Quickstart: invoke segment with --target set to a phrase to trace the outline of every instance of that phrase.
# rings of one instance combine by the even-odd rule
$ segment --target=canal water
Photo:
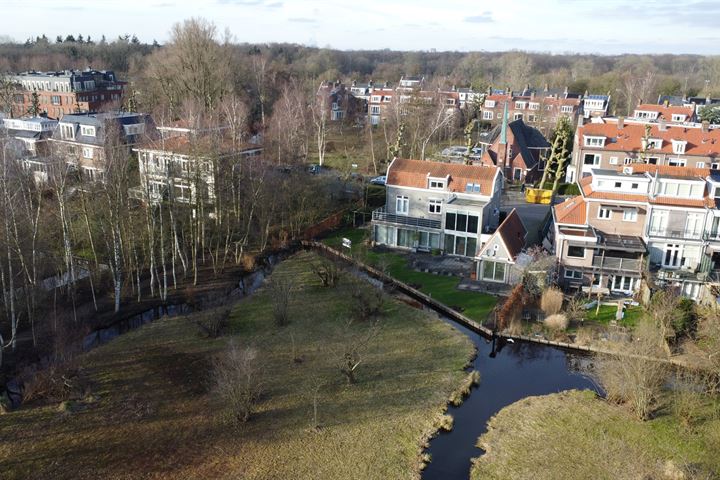
[[[452,431],[441,433],[431,440],[428,452],[432,457],[422,476],[423,480],[468,480],[472,458],[482,455],[483,451],[476,446],[477,439],[486,431],[489,419],[504,407],[528,396],[543,395],[570,389],[589,389],[599,391],[592,379],[582,373],[589,362],[589,358],[544,345],[525,343],[495,345],[482,336],[449,320],[445,320],[466,335],[476,344],[478,354],[471,367],[480,372],[480,383],[459,407],[448,407],[448,412],[455,419]]]

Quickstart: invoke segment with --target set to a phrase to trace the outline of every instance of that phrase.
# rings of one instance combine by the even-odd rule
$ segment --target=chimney
[[[618,130],[622,130],[624,127],[624,125],[625,117],[621,116],[619,116],[617,120],[617,124]]]
[[[708,133],[709,131],[709,125],[710,125],[709,121],[706,120],[702,122],[702,132],[704,133]]]
[[[659,120],[659,131],[667,131],[667,122],[664,117]]]
[[[368,85],[371,89],[372,88],[374,84],[372,78],[371,80],[369,80]]]

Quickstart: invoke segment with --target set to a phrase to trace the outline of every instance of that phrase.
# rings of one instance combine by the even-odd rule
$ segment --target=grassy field
[[[290,278],[297,287],[291,302],[291,323],[284,327],[274,326],[269,289],[263,289],[234,308],[226,335],[217,339],[204,338],[188,317],[165,318],[131,332],[83,356],[82,376],[91,384],[92,397],[78,403],[72,413],[60,412],[56,405],[26,407],[0,416],[0,478],[8,479],[127,479],[131,478],[362,479],[414,478],[420,469],[421,438],[434,429],[434,421],[453,390],[461,384],[465,374],[462,370],[473,350],[470,341],[448,325],[403,304],[389,299],[384,303],[378,336],[369,344],[357,372],[358,384],[348,386],[337,368],[338,356],[350,335],[363,335],[369,326],[359,323],[348,327],[350,291],[355,280],[346,277],[337,288],[322,288],[318,279],[310,272],[309,263],[317,257],[305,252],[282,263],[273,274]],[[231,339],[257,347],[265,368],[265,392],[254,416],[239,428],[228,424],[210,387],[211,360]],[[311,388],[316,380],[322,383],[319,399],[319,432],[310,429],[312,418]]]
[[[429,273],[416,271],[408,267],[406,257],[400,253],[392,252],[378,252],[365,248],[363,243],[366,238],[368,230],[347,228],[335,233],[323,241],[328,245],[341,250],[347,253],[347,249],[342,247],[342,238],[349,238],[352,242],[352,248],[350,252],[357,258],[377,268],[383,269],[386,273],[403,282],[414,286],[423,292],[429,294],[435,299],[446,305],[462,311],[465,316],[483,323],[497,302],[497,297],[483,293],[457,290],[460,278],[436,275]]]
[[[611,321],[615,319],[617,311],[617,305],[601,305],[598,313],[596,315],[596,309],[592,308],[588,310],[586,320],[608,326]],[[640,319],[643,314],[643,309],[638,306],[629,306],[625,308],[625,316],[618,324],[623,326],[634,327]]]
[[[505,408],[490,421],[489,431],[480,438],[478,444],[488,453],[475,461],[470,478],[474,480],[523,478],[563,480],[602,479],[626,479],[715,478],[720,470],[720,419],[718,415],[718,402],[705,399],[699,408],[700,423],[691,428],[683,428],[669,410],[660,412],[658,417],[645,423],[636,420],[620,407],[609,404],[588,391],[570,391],[541,397],[529,397]],[[697,476],[671,476],[679,470],[695,470]]]

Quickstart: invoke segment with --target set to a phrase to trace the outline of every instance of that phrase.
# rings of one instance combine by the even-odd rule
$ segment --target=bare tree
[[[271,279],[269,288],[272,296],[273,316],[275,321],[278,326],[286,326],[289,322],[289,310],[290,302],[294,288],[294,284],[289,277],[276,275]]]
[[[375,322],[364,328],[357,331],[353,321],[349,320],[346,325],[341,351],[334,352],[337,362],[338,368],[347,381],[350,386],[357,382],[357,370],[362,363],[367,349],[370,343],[376,338],[379,333],[379,324]]]
[[[665,340],[662,333],[651,321],[642,321],[638,325],[634,333],[633,341],[623,347],[627,355],[596,356],[598,379],[606,393],[608,400],[628,405],[631,411],[641,420],[646,420],[651,417],[657,407],[662,387],[667,377],[667,369],[665,364],[657,359],[663,357]]]
[[[262,394],[264,385],[264,372],[260,364],[259,353],[257,349],[249,346],[240,346],[231,341],[225,350],[215,361],[213,372],[214,392],[226,406],[229,415],[235,422],[243,423],[249,420]]]

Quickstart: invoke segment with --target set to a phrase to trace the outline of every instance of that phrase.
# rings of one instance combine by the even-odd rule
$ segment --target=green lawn
[[[643,478],[663,479],[680,478],[692,479],[716,478],[720,468],[720,418],[717,413],[720,403],[718,398],[700,397],[696,412],[697,422],[690,427],[682,426],[670,408],[661,411],[657,417],[645,422],[637,420],[621,407],[607,403],[588,391],[568,391],[545,396],[526,398],[501,410],[490,422],[488,432],[479,438],[478,445],[488,453],[476,460],[471,472],[471,480],[486,480],[515,478],[545,480],[607,479],[632,480]],[[672,475],[673,470],[696,470],[695,475]]]
[[[595,322],[606,326],[610,324],[610,322],[616,318],[617,306],[615,305],[601,305],[598,313],[596,315],[596,308],[594,307],[588,310],[586,318],[587,322]],[[619,325],[630,327],[634,327],[640,319],[643,314],[643,309],[639,306],[626,306],[624,318],[619,323]]]
[[[471,319],[481,322],[485,321],[497,302],[497,297],[483,293],[458,290],[457,286],[461,280],[457,277],[451,277],[416,271],[408,267],[405,255],[393,251],[379,252],[367,248],[362,244],[367,237],[368,230],[363,229],[343,228],[322,241],[332,247],[351,254],[357,258],[371,265],[384,271],[391,276],[416,288],[442,303],[458,310]],[[347,248],[342,247],[342,238],[349,238],[352,242],[352,247],[349,252]]]
[[[0,476],[5,480],[23,479],[232,478],[249,479],[382,479],[417,478],[420,468],[422,437],[435,428],[435,421],[453,390],[461,385],[466,375],[463,368],[474,349],[469,339],[434,316],[386,297],[378,335],[364,348],[355,386],[347,384],[337,365],[351,339],[366,335],[370,326],[364,322],[349,323],[351,297],[358,285],[373,288],[347,275],[336,288],[323,288],[309,265],[318,258],[307,251],[282,262],[272,275],[290,279],[296,287],[290,304],[291,324],[278,328],[272,318],[272,293],[266,287],[234,307],[227,333],[218,339],[204,338],[188,316],[162,319],[126,334],[81,357],[81,375],[92,389],[92,396],[79,400],[75,413],[59,413],[57,404],[24,408],[0,416]],[[210,380],[213,358],[231,340],[256,347],[264,369],[265,391],[251,420],[238,428],[228,424],[220,413],[224,407],[213,393]],[[319,381],[319,421],[323,427],[319,432],[310,429],[312,414],[311,389]]]

